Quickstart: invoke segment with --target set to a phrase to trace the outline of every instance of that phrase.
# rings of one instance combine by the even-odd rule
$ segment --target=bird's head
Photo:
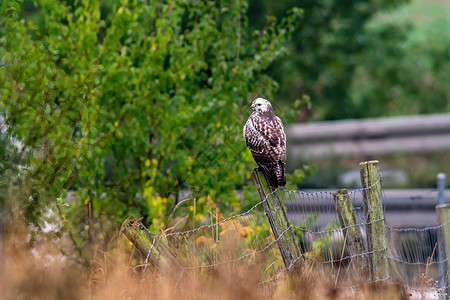
[[[265,112],[273,109],[269,101],[265,99],[261,98],[256,98],[252,103],[251,108],[256,112]]]

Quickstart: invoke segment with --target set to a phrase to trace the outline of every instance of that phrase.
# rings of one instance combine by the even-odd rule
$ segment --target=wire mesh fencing
[[[278,189],[273,191],[263,199],[245,212],[227,217],[212,214],[202,226],[183,231],[166,233],[154,237],[153,241],[164,244],[177,257],[182,266],[177,275],[176,285],[187,276],[191,270],[206,272],[219,268],[238,265],[245,268],[256,262],[260,265],[263,278],[258,285],[262,286],[273,283],[289,272],[292,266],[285,266],[278,250],[280,238],[289,230],[294,231],[302,255],[295,260],[301,260],[311,267],[322,276],[327,276],[335,286],[352,290],[377,282],[401,282],[409,292],[425,298],[443,295],[448,288],[446,271],[449,258],[445,253],[442,237],[450,225],[446,222],[437,226],[418,228],[397,228],[387,224],[383,218],[368,221],[368,212],[363,203],[364,193],[372,190],[373,186],[346,191],[346,198],[354,212],[354,223],[346,224],[337,211],[336,194],[328,191],[312,192]],[[290,226],[275,239],[272,234],[269,222],[264,215],[263,205],[274,192],[278,195],[286,207]],[[377,248],[370,248],[367,239],[367,229],[370,223],[382,222],[385,230],[386,244]],[[384,276],[368,277],[374,258],[387,260],[389,269]]]
[[[238,266],[244,268],[248,266],[257,264],[261,266],[261,272],[270,275],[281,269],[282,261],[277,246],[278,239],[274,238],[268,221],[264,214],[262,206],[267,199],[263,199],[242,213],[225,217],[219,212],[212,213],[202,221],[205,225],[178,231],[168,231],[159,235],[152,235],[149,231],[145,236],[150,240],[145,257],[144,270],[151,261],[152,251],[159,246],[176,258],[179,267],[176,271],[174,285],[178,286],[180,282],[190,277],[191,272],[197,274],[204,274],[221,268],[234,267]],[[145,227],[140,223],[140,230],[145,231]],[[282,232],[280,238],[286,233]],[[279,192],[273,190],[273,194]]]
[[[444,246],[438,236],[443,236],[443,231],[450,226],[448,221],[440,225],[418,228],[396,228],[385,223],[385,219],[372,221],[383,221],[386,232],[386,247],[375,249],[367,251],[366,233],[368,216],[364,214],[362,189],[356,189],[348,192],[348,198],[354,209],[356,217],[356,223],[346,227],[339,218],[336,209],[335,194],[331,192],[322,192],[308,193],[300,191],[282,191],[286,200],[290,221],[299,233],[299,243],[305,256],[314,262],[332,276],[343,286],[351,288],[372,282],[360,280],[364,277],[364,258],[369,259],[374,252],[383,252],[390,265],[389,274],[384,278],[380,278],[375,281],[382,281],[398,279],[412,292],[427,293],[435,295],[443,295],[448,286],[445,282],[447,266],[449,259],[443,252]],[[363,238],[362,247],[365,251],[358,253],[352,253],[348,246],[348,229],[355,227]],[[386,199],[382,199],[385,204]]]

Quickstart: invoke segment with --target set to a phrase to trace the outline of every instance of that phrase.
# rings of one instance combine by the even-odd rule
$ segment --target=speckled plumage
[[[243,130],[243,134],[247,145],[254,159],[262,171],[268,179],[271,186],[275,187],[284,186],[286,182],[285,177],[286,149],[286,137],[281,120],[274,114],[273,109],[269,101],[261,98],[258,98],[253,101],[252,106],[253,112],[248,119]]]

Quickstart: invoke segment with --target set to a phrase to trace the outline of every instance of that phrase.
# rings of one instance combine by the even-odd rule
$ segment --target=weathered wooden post
[[[445,228],[448,226],[443,226],[438,232],[438,241],[439,245],[438,254],[438,258],[439,262],[438,267],[438,275],[440,286],[442,290],[447,286],[448,278],[448,262],[446,261],[444,262],[445,257],[449,254],[447,250],[447,255],[445,254],[446,250],[445,248],[449,241],[445,236]],[[446,173],[438,173],[437,176],[438,204],[442,205],[446,204],[445,194],[446,184]],[[446,221],[441,219],[445,216],[445,208],[438,209],[436,206],[438,218],[438,222],[440,225],[445,224],[440,221]],[[446,298],[443,294],[442,300]]]
[[[387,253],[387,249],[388,245],[385,226],[383,208],[382,203],[380,174],[378,162],[379,161],[375,160],[374,161],[360,162],[360,172],[362,188],[364,213],[366,225],[368,255],[370,263],[369,264],[369,269],[370,279],[372,282],[385,279],[389,276]]]
[[[345,242],[345,246],[348,250],[351,255],[357,255],[355,260],[363,272],[367,271],[369,267],[368,257],[361,255],[361,254],[365,253],[365,247],[363,241],[362,235],[359,227],[357,223],[356,215],[352,204],[349,199],[348,193],[346,189],[341,189],[333,194],[334,199],[338,216],[343,233]]]
[[[175,272],[182,270],[181,264],[176,259],[140,221],[138,218],[137,220],[129,221],[122,227],[121,232],[128,238],[144,257],[146,257],[145,262],[149,262],[161,272],[164,273],[168,270]],[[165,266],[164,270],[161,266]]]
[[[293,230],[287,217],[286,211],[286,207],[278,192],[270,186],[264,174],[258,169],[254,169],[252,172],[252,177],[261,199],[263,201],[263,207],[270,224],[271,228],[280,250],[285,266],[291,271],[297,270],[301,265],[303,260],[300,248],[299,247]]]
[[[438,232],[439,250],[442,254],[438,256],[442,262],[442,271],[440,281],[440,287],[443,288],[447,287],[446,289],[447,297],[450,292],[450,288],[446,286],[448,286],[448,281],[450,268],[450,264],[446,259],[450,257],[450,204],[440,204],[436,206],[437,217],[438,219],[438,225],[442,225]]]

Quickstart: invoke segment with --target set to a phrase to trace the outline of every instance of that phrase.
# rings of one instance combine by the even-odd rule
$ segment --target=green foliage
[[[53,62],[57,60],[46,43],[40,40],[33,40],[31,33],[37,29],[31,24],[27,24],[20,16],[20,5],[14,1],[7,1],[2,3],[0,11],[1,19],[1,43],[0,54],[4,64],[0,71],[0,81],[1,95],[0,110],[4,121],[5,135],[9,141],[15,139],[20,142],[20,152],[14,155],[15,147],[10,148],[9,155],[13,155],[14,167],[22,166],[20,180],[15,183],[21,184],[23,201],[27,219],[37,224],[41,216],[42,210],[53,196],[58,194],[74,173],[76,166],[74,162],[77,155],[91,150],[82,148],[79,143],[79,129],[91,127],[92,122],[85,117],[89,111],[86,105],[89,101],[90,79],[77,84]],[[9,180],[11,176],[5,176],[4,180]]]
[[[36,0],[38,9],[31,22],[22,16],[20,1],[2,1],[0,12],[0,56],[5,65],[0,69],[1,102],[0,112],[7,125],[8,136],[18,139],[24,147],[16,158],[23,167],[22,175],[28,189],[19,199],[28,212],[28,219],[38,226],[49,207],[57,211],[67,226],[78,249],[82,249],[94,233],[97,238],[108,240],[100,236],[105,229],[118,226],[110,218],[121,222],[131,214],[145,217],[144,222],[157,232],[180,200],[179,191],[191,190],[196,200],[196,211],[179,209],[176,213],[204,214],[213,206],[219,205],[222,211],[240,208],[240,201],[234,190],[245,185],[249,178],[251,157],[242,138],[242,127],[250,112],[247,108],[252,96],[259,95],[271,98],[278,85],[262,72],[276,59],[286,53],[285,42],[294,29],[301,12],[294,9],[278,23],[274,22],[253,33],[248,33],[247,5],[246,1],[225,1],[215,2],[171,0],[148,4],[143,1],[112,1],[62,2],[50,0]],[[77,202],[71,202],[69,207],[57,204],[58,200],[67,189],[75,190]],[[90,223],[90,217],[100,222]]]
[[[386,115],[436,113],[450,110],[450,105],[448,101],[450,97],[450,62],[449,58],[450,42],[450,6],[442,4],[436,4],[416,2],[412,5],[403,8],[389,14],[383,14],[367,24],[365,30],[370,46],[364,54],[357,57],[358,66],[351,87],[352,104],[358,112],[358,116],[367,117]]]
[[[290,55],[274,62],[269,68],[269,73],[281,84],[277,99],[283,99],[288,103],[295,103],[294,107],[304,107],[300,120],[323,119],[339,119],[386,116],[404,114],[438,113],[449,110],[448,99],[450,95],[449,80],[449,56],[450,38],[449,33],[450,5],[441,1],[386,1],[382,0],[360,1],[304,1],[300,4],[295,1],[255,1],[250,1],[249,12],[252,16],[252,25],[257,26],[268,21],[267,14],[279,16],[294,5],[300,5],[304,12],[299,30],[295,31],[289,43]],[[301,101],[305,97],[311,97],[311,107]]]
[[[354,110],[349,101],[349,92],[354,73],[357,66],[355,56],[363,53],[371,46],[364,35],[364,26],[378,11],[387,10],[406,1],[388,1],[382,0],[362,1],[302,1],[301,5],[294,1],[263,1],[253,0],[250,5],[250,12],[255,15],[255,26],[263,22],[266,14],[279,15],[294,5],[300,5],[305,12],[301,22],[299,30],[295,31],[289,44],[290,56],[277,61],[269,68],[270,72],[280,83],[279,98],[294,102],[306,95],[311,98],[312,107],[304,110],[303,119],[317,118],[328,119],[348,118],[348,116],[354,114]]]

